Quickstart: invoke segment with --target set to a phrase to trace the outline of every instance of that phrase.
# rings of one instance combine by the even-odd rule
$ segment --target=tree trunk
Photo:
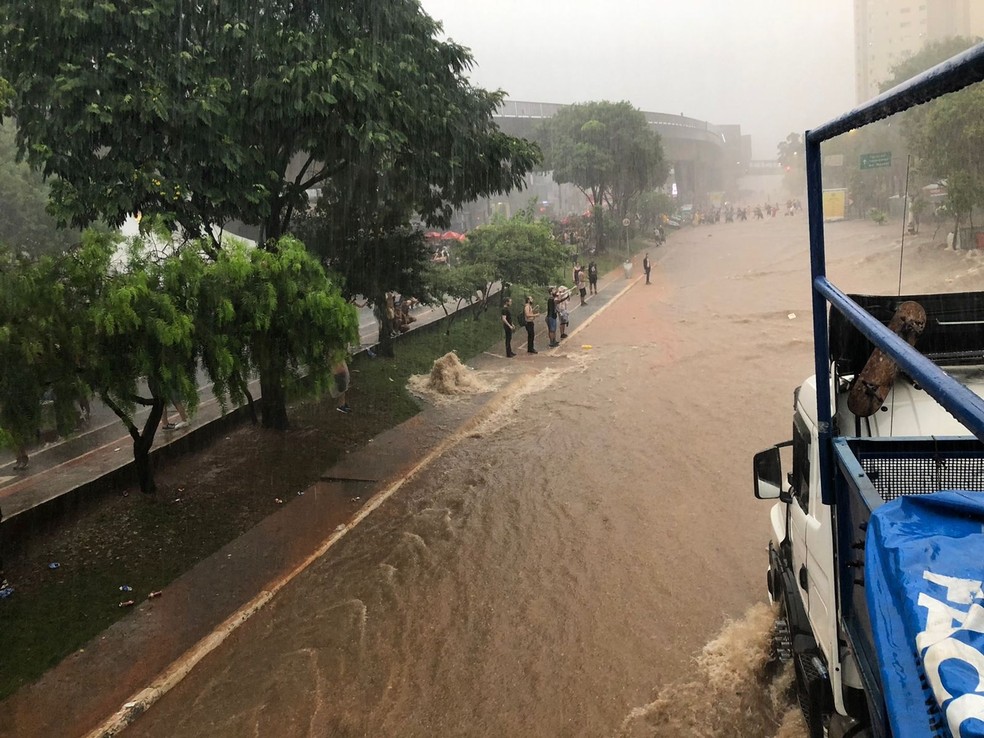
[[[268,332],[258,340],[257,354],[260,376],[261,398],[261,421],[263,427],[278,430],[287,430],[289,426],[286,392],[284,385],[284,375],[285,369],[282,349],[274,336]]]
[[[234,381],[235,381],[240,390],[246,398],[251,420],[253,425],[257,425],[259,421],[258,419],[255,401],[249,389],[249,385],[242,377],[237,375]]]
[[[602,253],[604,250],[604,216],[603,209],[600,203],[596,203],[593,211],[595,225],[596,247],[597,253]]]
[[[154,479],[153,468],[150,456],[150,452],[164,409],[164,401],[155,398],[141,433],[134,437],[133,444],[133,453],[138,482],[141,492],[147,494],[156,494],[156,484]]]
[[[376,295],[374,301],[374,305],[378,306],[377,319],[379,323],[378,344],[376,351],[377,355],[388,358],[394,358],[395,354],[392,336],[392,323],[387,313],[386,294]]]
[[[287,430],[289,426],[286,393],[283,382],[283,372],[281,368],[273,366],[272,362],[260,367],[261,403],[262,427],[278,430]]]

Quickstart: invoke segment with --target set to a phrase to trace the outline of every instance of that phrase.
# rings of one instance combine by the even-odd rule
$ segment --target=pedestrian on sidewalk
[[[588,268],[588,275],[590,290],[590,294],[595,295],[597,294],[598,273],[598,268],[595,261],[590,261]]]
[[[29,455],[25,445],[16,445],[16,459],[12,469],[16,471],[22,471],[27,469],[29,465]]]
[[[648,253],[646,253],[643,262],[643,267],[646,279],[646,285],[650,284],[651,263],[649,257]]]
[[[350,385],[350,372],[344,357],[332,365],[332,382],[329,388],[329,392],[332,397],[336,399],[336,410],[344,414],[348,414],[352,411],[347,402],[346,393]]]
[[[578,272],[577,285],[579,291],[581,307],[582,306],[586,305],[587,285],[587,276],[586,271],[582,269]]]
[[[550,287],[548,292],[546,321],[549,339],[549,347],[553,348],[559,345],[557,338],[557,334],[558,314],[556,302],[556,288]]]
[[[512,349],[511,342],[514,328],[511,310],[512,300],[507,297],[503,303],[502,314],[502,321],[505,338],[506,357],[511,358],[516,355]]]
[[[171,431],[187,427],[189,424],[187,412],[185,407],[177,393],[170,393],[170,402],[174,407],[180,419],[177,423],[169,422],[168,403],[165,403],[162,417],[161,426],[164,431]]]
[[[567,330],[570,322],[568,304],[570,296],[570,290],[565,287],[558,287],[556,301],[559,321],[560,325],[560,339],[567,338]]]
[[[535,319],[540,314],[535,311],[532,296],[527,295],[525,300],[524,309],[524,318],[527,335],[527,354],[538,354],[534,347],[535,331]]]

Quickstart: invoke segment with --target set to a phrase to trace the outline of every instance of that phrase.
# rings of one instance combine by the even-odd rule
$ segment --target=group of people
[[[391,337],[395,337],[409,331],[411,323],[415,322],[416,318],[409,311],[419,303],[415,298],[405,298],[394,292],[387,292],[386,297],[385,316]]]
[[[752,217],[757,220],[763,220],[767,217],[774,218],[780,211],[789,216],[802,211],[802,202],[798,199],[788,199],[785,204],[785,209],[778,202],[774,203],[767,202],[763,205],[749,206],[735,206],[729,203],[719,207],[712,207],[706,210],[700,209],[693,211],[692,225],[699,225],[705,223],[717,223],[723,221],[729,223],[738,221],[743,222]]]
[[[592,296],[597,294],[598,271],[597,264],[592,260],[586,269],[581,267],[579,262],[575,263],[573,270],[574,287],[570,288],[562,286],[548,288],[545,322],[547,326],[550,348],[559,346],[559,341],[567,337],[567,330],[570,321],[568,304],[573,294],[573,290],[577,288],[581,306],[586,305],[589,289]],[[525,299],[522,311],[522,323],[527,333],[527,354],[537,354],[535,347],[535,320],[542,314],[537,311],[533,297],[528,295]],[[516,329],[514,323],[511,298],[507,298],[503,304],[501,319],[504,331],[506,357],[511,358],[516,355],[512,347],[512,336]]]

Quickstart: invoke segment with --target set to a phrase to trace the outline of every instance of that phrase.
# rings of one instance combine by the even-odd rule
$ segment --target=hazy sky
[[[448,37],[471,49],[477,63],[471,79],[480,87],[504,89],[512,99],[562,103],[624,99],[643,110],[686,115],[720,124],[740,124],[744,134],[752,134],[753,158],[774,159],[777,143],[792,131],[803,132],[854,106],[853,1],[844,0],[420,0],[426,12],[443,23]]]

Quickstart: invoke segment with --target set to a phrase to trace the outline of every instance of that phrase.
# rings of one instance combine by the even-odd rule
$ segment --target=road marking
[[[287,585],[327,553],[337,542],[426,467],[470,435],[473,430],[521,391],[537,375],[528,372],[515,380],[454,432],[443,440],[402,477],[372,497],[348,524],[337,530],[297,566],[274,582],[224,621],[163,671],[150,685],[131,696],[118,711],[93,730],[86,734],[86,738],[110,738],[117,735],[184,679],[201,660],[217,648],[235,631],[268,603]]]

